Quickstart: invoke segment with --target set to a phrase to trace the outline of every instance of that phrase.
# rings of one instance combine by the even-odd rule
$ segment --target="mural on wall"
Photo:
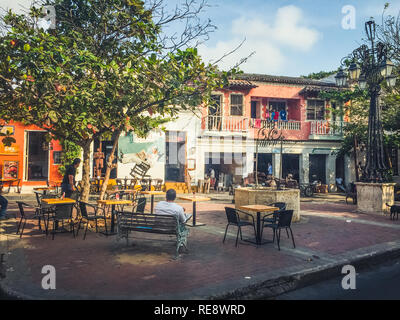
[[[130,163],[139,163],[143,161],[147,162],[152,166],[158,162],[165,162],[165,140],[164,136],[162,132],[152,132],[145,138],[139,138],[133,134],[129,133],[125,136],[120,137],[118,142],[119,150],[119,154],[123,156],[121,158],[123,164]]]

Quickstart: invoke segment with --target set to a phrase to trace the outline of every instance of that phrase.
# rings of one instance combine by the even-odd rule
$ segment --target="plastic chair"
[[[277,219],[275,223],[267,224],[263,225],[263,231],[264,227],[267,227],[272,228],[274,233],[273,238],[273,242],[275,241],[275,237],[277,237],[278,250],[280,250],[280,239],[281,229],[285,229],[288,237],[289,239],[289,235],[288,230],[289,229],[292,239],[294,249],[295,247],[295,243],[291,227],[291,223],[293,215],[294,210],[283,210],[277,215]],[[262,233],[261,236],[262,238]]]
[[[241,228],[245,226],[253,226],[254,232],[256,236],[256,230],[255,226],[254,217],[251,215],[245,212],[241,211],[240,212],[252,218],[252,222],[245,221],[241,221],[240,216],[239,218],[238,212],[239,210],[233,208],[227,207],[225,207],[226,216],[228,221],[225,232],[223,242],[224,243],[225,241],[228,228],[231,224],[238,227],[238,229],[235,246],[237,247],[239,234],[240,232],[240,237],[242,241],[242,233]]]

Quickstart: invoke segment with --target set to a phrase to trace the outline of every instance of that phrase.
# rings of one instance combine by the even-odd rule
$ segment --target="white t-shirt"
[[[210,173],[210,177],[213,178],[215,178],[215,173],[214,169],[211,169]]]
[[[158,202],[155,208],[155,214],[166,215],[175,215],[179,217],[179,222],[184,223],[190,216],[191,215],[187,216],[184,212],[183,207],[175,203],[171,202],[163,201],[159,201],[161,202]]]

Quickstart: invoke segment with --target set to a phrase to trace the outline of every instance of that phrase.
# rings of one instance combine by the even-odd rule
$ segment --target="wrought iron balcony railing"
[[[319,120],[313,120],[315,121],[310,121],[311,125],[310,132],[311,135],[330,136],[343,136],[343,130],[346,123],[347,122],[341,121]]]

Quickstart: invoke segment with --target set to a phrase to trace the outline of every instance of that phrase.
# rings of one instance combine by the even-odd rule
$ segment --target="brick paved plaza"
[[[365,256],[400,248],[400,221],[390,221],[388,216],[357,214],[355,205],[347,205],[339,198],[328,203],[321,199],[301,203],[301,221],[292,225],[296,244],[295,250],[283,231],[280,252],[275,244],[267,244],[259,247],[242,241],[235,248],[236,227],[230,227],[226,242],[222,243],[226,222],[224,207],[235,205],[221,201],[213,201],[206,203],[198,203],[198,221],[207,225],[190,229],[188,244],[189,252],[181,254],[177,260],[173,260],[175,247],[174,239],[163,236],[136,233],[127,247],[125,241],[117,241],[115,236],[106,236],[89,231],[85,241],[81,230],[75,240],[71,233],[56,234],[55,241],[40,232],[36,225],[28,223],[22,239],[15,235],[16,219],[10,219],[1,223],[1,248],[6,254],[6,277],[2,282],[3,288],[22,297],[38,299],[200,299],[231,297],[254,285],[288,276],[301,275]],[[56,269],[56,290],[43,290],[41,286],[43,265],[53,265]],[[253,236],[252,228],[244,228],[243,237],[248,238]],[[272,231],[265,228],[264,239],[272,238]],[[14,202],[11,201],[11,214],[18,212]],[[187,212],[191,211],[191,203],[182,203]]]

